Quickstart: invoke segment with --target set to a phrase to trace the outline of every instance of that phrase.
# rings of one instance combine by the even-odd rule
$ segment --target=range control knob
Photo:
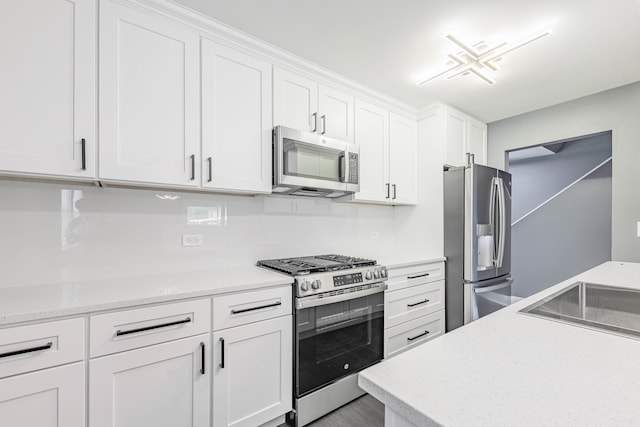
[[[374,271],[373,275],[375,279],[376,279],[380,278],[380,274],[379,271]]]
[[[387,275],[387,273],[385,269],[381,269],[383,270],[380,270],[380,273],[381,277],[386,277]]]
[[[369,271],[367,271],[365,275],[365,279],[367,280],[371,280],[372,278],[372,273]]]
[[[311,287],[315,290],[319,289],[321,286],[321,281],[319,280],[315,280],[311,283]]]
[[[305,280],[306,281],[302,281],[300,285],[300,289],[303,291],[308,291],[309,289],[309,282]]]

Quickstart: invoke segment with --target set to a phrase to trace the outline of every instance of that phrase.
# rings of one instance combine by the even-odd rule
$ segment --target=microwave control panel
[[[349,172],[348,183],[357,184],[358,184],[358,154],[356,153],[349,153]]]

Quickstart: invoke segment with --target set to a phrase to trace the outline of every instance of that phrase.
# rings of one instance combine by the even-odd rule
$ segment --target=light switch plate
[[[640,221],[638,221],[637,224],[637,237],[640,237]]]

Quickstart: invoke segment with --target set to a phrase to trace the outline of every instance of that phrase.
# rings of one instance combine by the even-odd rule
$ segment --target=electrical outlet
[[[375,231],[371,231],[370,234],[370,239],[378,239],[379,237],[379,232]]]
[[[187,247],[202,246],[203,242],[203,235],[199,234],[183,234],[182,237],[182,245],[183,247]]]

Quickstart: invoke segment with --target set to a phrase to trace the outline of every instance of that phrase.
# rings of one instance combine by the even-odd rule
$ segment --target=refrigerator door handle
[[[489,217],[490,225],[492,229],[491,234],[493,240],[492,251],[493,251],[492,256],[494,267],[497,265],[498,253],[497,240],[496,236],[497,230],[495,222],[496,210],[496,194],[498,186],[497,179],[499,178],[493,177],[491,182],[490,199],[490,213]]]
[[[490,292],[491,292],[505,288],[511,285],[511,283],[513,280],[512,278],[508,278],[503,283],[491,286],[484,287],[474,288],[474,293],[479,294]]]
[[[502,178],[496,178],[497,189],[498,199],[499,204],[498,207],[499,209],[498,216],[500,224],[500,233],[498,241],[498,250],[496,267],[501,268],[503,264],[504,258],[505,245],[506,225],[506,207],[504,187],[504,182]]]

